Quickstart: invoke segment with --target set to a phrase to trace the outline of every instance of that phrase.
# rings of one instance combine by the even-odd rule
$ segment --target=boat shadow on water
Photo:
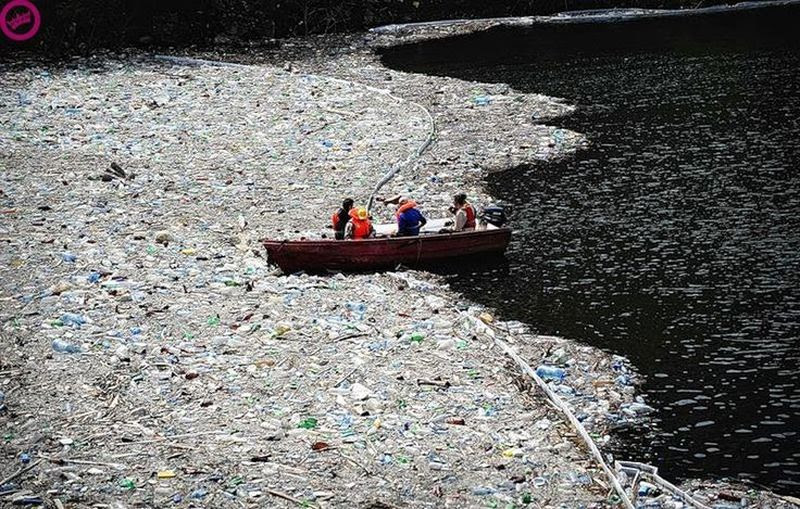
[[[472,276],[478,274],[492,274],[498,277],[503,277],[508,276],[510,269],[510,263],[504,252],[481,255],[464,257],[451,260],[445,263],[421,265],[416,267],[408,267],[411,269],[424,270],[449,279],[461,276]],[[404,269],[407,267],[400,267]]]
[[[393,267],[354,269],[350,269],[346,271],[329,269],[319,270],[306,270],[302,272],[313,274],[335,274],[343,272],[350,274],[364,274],[388,272],[398,272],[414,270],[427,272],[451,280],[461,276],[469,278],[479,274],[485,275],[490,273],[502,278],[509,274],[510,264],[505,254],[499,253],[492,254],[461,257],[438,262],[422,263],[415,265],[398,264]]]

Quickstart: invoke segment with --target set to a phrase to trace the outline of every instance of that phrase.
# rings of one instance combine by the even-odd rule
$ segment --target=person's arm
[[[347,239],[351,239],[353,238],[354,230],[354,226],[352,222],[348,221],[349,222],[345,225],[344,234],[344,238]]]
[[[427,221],[427,220],[420,212],[419,216],[420,216],[419,220],[420,228],[424,227],[426,225]]]
[[[455,220],[454,231],[461,231],[463,230],[467,220],[467,215],[465,209],[459,209],[456,214]]]
[[[398,235],[402,234],[405,230],[407,226],[406,224],[406,220],[404,214],[399,214],[397,217],[397,233]]]

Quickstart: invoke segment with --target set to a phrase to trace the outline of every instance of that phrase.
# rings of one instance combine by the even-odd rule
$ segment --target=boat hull
[[[264,240],[263,244],[267,251],[269,262],[277,265],[285,272],[289,273],[303,270],[311,272],[328,270],[359,271],[393,268],[402,265],[409,267],[420,267],[475,255],[503,254],[509,243],[512,230],[507,228],[448,233],[426,234],[413,237],[393,237],[358,240],[312,240],[282,241]]]

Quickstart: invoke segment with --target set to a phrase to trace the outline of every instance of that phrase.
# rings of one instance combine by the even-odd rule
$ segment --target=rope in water
[[[429,110],[419,103],[394,95],[388,90],[338,78],[313,74],[304,74],[301,76],[307,76],[334,82],[342,83],[350,86],[357,85],[366,90],[380,94],[398,103],[410,105],[420,110],[426,116],[429,123],[429,127],[425,138],[418,148],[405,159],[392,165],[389,170],[373,189],[368,201],[367,210],[371,210],[376,193],[388,182],[402,170],[413,165],[432,144],[434,140],[436,132],[435,122]],[[186,57],[181,57],[166,55],[155,55],[155,59],[182,65],[206,65],[219,67],[254,68],[258,66]]]
[[[700,509],[711,509],[710,507],[697,500],[687,493],[661,477],[658,473],[658,469],[654,466],[638,462],[628,461],[615,461],[616,470],[629,471],[640,476],[646,476],[655,484],[683,500],[683,501]]]
[[[605,461],[600,451],[581,423],[577,419],[572,412],[565,404],[521,357],[512,350],[506,343],[495,336],[494,331],[476,317],[469,315],[472,320],[483,329],[486,333],[505,354],[512,358],[522,371],[533,379],[537,385],[547,396],[556,408],[560,410],[582,438],[594,458],[602,468],[620,499],[625,509],[635,509],[625,490],[621,485],[618,478]]]
[[[582,424],[575,416],[563,400],[551,390],[547,383],[540,377],[536,373],[527,362],[518,355],[507,343],[496,337],[493,329],[477,318],[471,315],[467,315],[477,326],[481,330],[494,341],[497,346],[517,364],[521,371],[533,379],[539,388],[543,391],[554,406],[564,414],[569,422],[582,438],[594,458],[599,464],[611,483],[625,508],[630,509],[634,508],[629,496],[619,481],[618,477],[605,461],[601,452]],[[633,470],[640,474],[646,475],[656,484],[699,509],[710,509],[710,508],[659,476],[656,467],[636,462],[615,462],[619,470]]]

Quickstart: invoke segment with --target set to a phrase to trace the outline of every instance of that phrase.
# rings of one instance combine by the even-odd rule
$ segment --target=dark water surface
[[[580,107],[576,114],[557,123],[587,135],[593,145],[565,161],[509,171],[488,178],[489,192],[515,205],[515,236],[505,269],[452,278],[453,286],[474,299],[499,308],[505,317],[526,321],[539,332],[575,338],[629,356],[647,378],[643,388],[647,401],[659,409],[651,429],[627,432],[618,456],[655,462],[669,478],[720,476],[750,478],[783,493],[800,493],[800,210],[800,8],[784,7],[744,13],[644,21],[494,29],[489,32],[395,49],[383,56],[387,64],[399,69],[491,82],[506,82],[518,89],[563,97]]]

